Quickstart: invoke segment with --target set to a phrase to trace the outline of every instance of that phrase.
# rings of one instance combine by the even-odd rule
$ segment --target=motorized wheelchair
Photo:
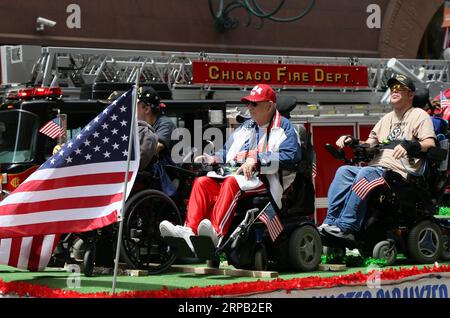
[[[422,175],[413,175],[409,174],[407,180],[397,173],[387,169],[384,175],[385,183],[371,190],[367,205],[367,210],[361,231],[355,234],[355,241],[335,237],[328,234],[324,231],[321,235],[323,245],[327,247],[326,252],[336,255],[345,255],[345,248],[358,249],[362,257],[371,257],[385,260],[387,265],[395,264],[397,252],[401,252],[410,259],[418,263],[432,263],[449,253],[443,253],[443,243],[444,239],[442,222],[434,217],[438,212],[437,202],[444,191],[448,180],[447,164],[442,168],[442,163],[448,157],[448,149],[437,146],[429,149],[427,153],[417,154],[426,161]],[[369,162],[379,151],[388,146],[383,144],[372,147],[367,144],[356,144],[350,145],[353,149],[353,158],[347,159],[343,150],[338,150],[329,144],[324,145],[327,149],[336,159],[344,160],[346,164],[355,165]]]
[[[253,197],[239,200],[229,233],[221,239],[217,248],[208,236],[191,236],[190,238],[195,250],[195,256],[204,261],[211,267],[218,267],[222,256],[226,257],[228,264],[240,269],[249,269],[264,270],[269,269],[303,271],[311,271],[317,268],[321,260],[322,246],[319,234],[309,216],[314,213],[314,201],[315,197],[312,179],[312,165],[314,158],[314,152],[309,135],[303,126],[299,126],[299,138],[302,150],[302,160],[294,167],[280,167],[280,170],[296,171],[295,181],[284,192],[281,211],[277,211],[284,229],[273,243],[266,225],[258,219],[258,215],[268,208],[272,200],[269,192]],[[172,247],[175,254],[179,257],[193,257],[194,255],[183,238],[165,237],[166,242]],[[277,108],[282,115],[289,118],[289,114],[296,105],[296,99],[292,97],[278,96],[277,101]],[[275,203],[270,206],[276,207]]]

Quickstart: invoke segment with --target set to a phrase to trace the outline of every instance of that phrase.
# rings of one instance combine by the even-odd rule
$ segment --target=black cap
[[[157,92],[153,88],[149,88],[144,91],[138,94],[138,101],[141,101],[147,105],[151,106],[152,107],[159,107],[160,103],[160,98]]]
[[[399,83],[407,87],[412,91],[415,92],[416,89],[413,81],[409,78],[401,74],[396,74],[396,75],[388,80],[387,84],[388,88],[397,83]]]

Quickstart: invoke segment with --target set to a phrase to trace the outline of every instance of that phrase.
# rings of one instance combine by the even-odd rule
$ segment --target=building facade
[[[431,48],[440,37],[440,28],[436,21],[442,18],[443,0],[353,0],[315,1],[312,10],[302,18],[294,22],[282,23],[265,20],[262,25],[258,18],[253,17],[249,26],[245,26],[248,16],[241,7],[229,12],[229,16],[239,20],[239,26],[231,30],[219,31],[206,0],[58,0],[29,1],[25,0],[2,0],[0,4],[0,45],[27,44],[45,46],[62,46],[175,51],[195,51],[252,54],[265,54],[311,56],[350,56],[369,57],[428,58]],[[311,0],[286,1],[279,13],[280,17],[296,16]],[[38,16],[57,22],[54,26],[37,23]],[[259,0],[260,5],[270,11],[273,1]],[[219,0],[211,0],[212,10],[217,12]]]

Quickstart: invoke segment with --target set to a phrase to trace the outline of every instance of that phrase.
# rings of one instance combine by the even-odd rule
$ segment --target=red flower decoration
[[[352,274],[329,277],[324,278],[315,276],[285,280],[280,278],[269,281],[261,281],[236,283],[224,285],[218,285],[202,287],[193,287],[186,289],[176,289],[170,290],[164,286],[161,290],[143,291],[130,291],[113,294],[107,292],[89,293],[81,293],[69,290],[55,289],[45,286],[21,282],[5,282],[0,279],[0,293],[16,295],[22,297],[55,298],[197,298],[244,295],[262,293],[273,292],[283,290],[288,293],[294,290],[302,290],[314,288],[328,288],[342,286],[361,285],[366,283],[371,273],[367,273],[357,272]],[[431,274],[450,272],[450,265],[436,266],[426,267],[419,269],[417,267],[394,269],[386,269],[380,271],[381,280],[388,281],[393,281],[416,275]]]

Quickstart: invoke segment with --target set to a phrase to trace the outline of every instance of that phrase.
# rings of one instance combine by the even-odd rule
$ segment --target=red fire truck
[[[316,220],[319,224],[326,213],[328,188],[340,163],[333,159],[322,145],[333,142],[342,134],[350,134],[364,140],[373,126],[390,108],[386,84],[393,72],[399,72],[415,78],[417,86],[428,87],[432,96],[450,86],[448,61],[435,60],[400,60],[390,59],[278,56],[149,51],[111,50],[80,48],[43,47],[41,57],[35,62],[29,84],[35,87],[45,87],[60,86],[64,95],[77,96],[76,105],[85,105],[92,110],[103,106],[95,101],[82,101],[79,97],[97,99],[96,93],[102,91],[101,86],[113,83],[132,83],[135,77],[136,67],[123,67],[127,61],[142,62],[141,82],[163,85],[171,95],[173,103],[178,105],[174,113],[196,114],[196,110],[202,109],[200,118],[208,120],[208,114],[215,110],[225,111],[221,124],[233,127],[235,115],[246,108],[240,102],[240,98],[257,83],[266,83],[272,85],[280,95],[296,96],[297,106],[291,114],[291,119],[294,124],[304,125],[311,134],[317,157],[316,196]],[[38,108],[40,101],[22,102],[21,108],[1,111],[17,121],[12,134],[24,139],[7,156],[17,160],[30,158],[30,154],[43,149],[48,156],[53,146],[48,141],[30,142],[44,138],[35,130],[53,115],[52,111],[59,108],[62,114],[68,102],[54,101],[55,105],[44,111],[47,115],[38,114],[29,107]],[[3,181],[3,188],[9,191],[29,174],[33,165],[23,163],[27,168],[18,170],[19,163],[8,164],[9,170],[2,163]],[[194,116],[176,119],[179,126],[190,127]],[[72,121],[69,114],[67,122],[69,130],[81,127],[81,119]],[[76,106],[81,115],[88,116],[86,112],[81,111],[82,107]],[[46,159],[43,153],[38,160]],[[18,142],[16,137],[10,137],[14,141]]]

